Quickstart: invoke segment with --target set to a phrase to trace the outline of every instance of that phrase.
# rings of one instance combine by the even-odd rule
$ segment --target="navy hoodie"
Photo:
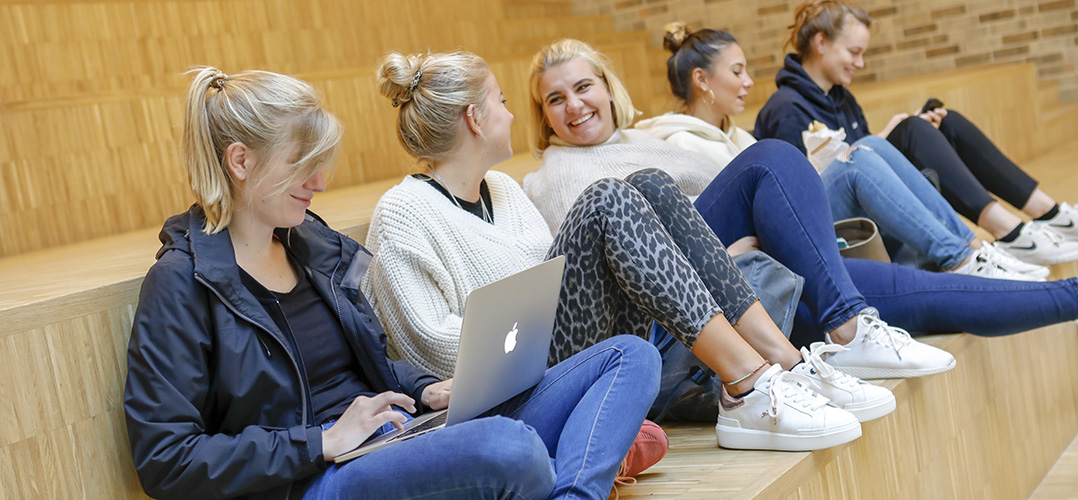
[[[754,134],[757,139],[776,138],[792,144],[804,153],[805,149],[801,134],[815,119],[833,130],[845,129],[847,142],[851,144],[870,134],[863,112],[852,94],[842,86],[836,85],[827,93],[810,78],[801,65],[801,58],[794,54],[787,54],[783,68],[776,75],[777,92],[771,95],[757,117]]]

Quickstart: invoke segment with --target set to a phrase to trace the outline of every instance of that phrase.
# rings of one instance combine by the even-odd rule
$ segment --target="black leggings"
[[[994,201],[992,194],[1019,209],[1025,205],[1037,186],[1037,182],[1009,159],[972,123],[957,111],[949,110],[938,130],[925,120],[917,117],[910,117],[903,121],[888,135],[887,140],[906,156],[918,169],[933,169],[939,176],[942,194],[958,213],[970,220],[976,222],[984,208]]]

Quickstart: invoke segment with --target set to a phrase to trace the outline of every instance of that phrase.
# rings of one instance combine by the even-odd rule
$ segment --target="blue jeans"
[[[781,140],[765,139],[748,148],[728,164],[696,200],[695,205],[703,218],[726,246],[745,236],[757,236],[762,250],[805,279],[802,297],[823,331],[831,331],[853,317],[867,305],[846,271],[835,242],[835,233],[826,195],[820,177],[799,150]]]
[[[745,236],[757,236],[764,251],[806,280],[791,341],[796,347],[823,339],[823,333],[833,330],[870,304],[880,310],[883,319],[894,325],[916,331],[937,333],[962,331],[986,336],[1007,334],[1078,318],[1078,279],[1044,282],[1019,282],[924,271],[886,263],[841,258],[837,250],[829,205],[820,177],[796,148],[778,140],[764,140],[745,150],[722,171],[695,202],[705,221],[727,245]]]
[[[339,498],[372,499],[440,498],[483,499],[608,498],[617,470],[635,437],[659,387],[660,357],[653,345],[638,337],[621,335],[596,344],[549,369],[538,385],[491,410],[484,416],[391,446],[339,465],[334,464],[303,486],[303,500]]]
[[[854,144],[860,147],[851,154],[850,162],[834,161],[820,174],[831,206],[832,217],[837,220],[853,217],[868,217],[878,224],[882,235],[892,237],[910,248],[929,263],[947,270],[954,269],[973,252],[969,245],[975,236],[937,190],[897,149],[884,139],[869,135]]]
[[[981,336],[995,336],[1006,335],[1078,318],[1078,278],[1046,282],[1031,282],[989,279],[949,273],[936,273],[859,259],[844,259],[854,283],[863,294],[868,303],[880,311],[881,318],[890,323],[918,333],[947,333],[966,332]]]

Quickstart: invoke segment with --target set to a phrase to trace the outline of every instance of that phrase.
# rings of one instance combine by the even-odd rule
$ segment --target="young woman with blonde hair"
[[[894,377],[936,371],[952,361],[912,339],[906,331],[885,324],[880,318],[922,332],[940,333],[965,331],[981,335],[1002,335],[1078,318],[1078,279],[1041,283],[989,279],[945,273],[931,273],[892,264],[839,257],[823,182],[802,153],[782,141],[764,140],[748,147],[724,167],[690,151],[680,150],[643,131],[628,129],[618,110],[633,109],[631,101],[619,98],[609,62],[586,43],[563,39],[540,51],[534,59],[531,81],[535,128],[550,131],[546,148],[535,150],[543,161],[541,168],[525,177],[524,189],[553,227],[565,218],[567,204],[596,179],[626,176],[642,168],[658,168],[669,173],[683,192],[696,198],[695,207],[720,240],[731,248],[755,245],[805,279],[801,319],[795,327],[795,346],[827,339],[850,349],[825,356],[830,364],[851,374],[868,377]],[[900,358],[905,367],[895,365]]]
[[[383,94],[399,107],[398,129],[403,147],[418,160],[422,172],[407,177],[379,200],[366,242],[376,255],[364,283],[376,310],[390,328],[391,344],[402,357],[436,371],[452,363],[465,299],[472,289],[556,255],[565,255],[567,262],[556,319],[552,363],[605,344],[618,333],[647,337],[654,320],[665,326],[692,354],[720,375],[730,393],[744,396],[717,410],[716,399],[726,392],[717,383],[709,393],[710,418],[724,423],[717,427],[718,442],[725,447],[799,450],[823,448],[854,439],[860,434],[858,419],[807,388],[805,376],[824,386],[839,402],[867,420],[887,414],[895,405],[889,391],[842,374],[823,363],[817,352],[797,352],[772,322],[718,240],[666,174],[648,169],[622,179],[603,179],[582,190],[553,237],[541,215],[513,179],[490,168],[511,156],[509,132],[512,119],[495,78],[481,59],[471,54],[389,55],[379,72]],[[808,359],[795,374],[784,370]]]
[[[1014,256],[1027,262],[1048,265],[1078,259],[1078,212],[1066,203],[1059,204],[1037,187],[1038,183],[1009,159],[972,123],[956,111],[939,107],[915,116],[896,114],[878,135],[888,141],[921,170],[930,169],[938,174],[943,195],[958,213],[990,232],[997,240],[996,244]],[[870,135],[867,121],[854,96],[847,88],[857,71],[864,67],[864,55],[870,45],[872,18],[861,8],[842,0],[809,0],[798,6],[787,44],[797,52],[787,55],[784,66],[776,76],[777,89],[758,114],[754,133],[757,138],[779,138],[804,151],[801,134],[814,119],[833,130],[844,129],[850,144]],[[993,194],[1035,219],[1027,224],[1005,209],[993,198]]]
[[[142,286],[130,340],[124,405],[133,461],[145,492],[156,498],[463,498],[550,498],[585,492],[578,497],[603,498],[657,388],[658,357],[652,346],[636,338],[618,340],[550,369],[539,385],[495,408],[487,416],[429,433],[336,465],[332,459],[410,419],[408,414],[447,407],[452,383],[385,355],[384,332],[358,286],[371,256],[359,244],[332,229],[307,209],[314,195],[324,190],[341,138],[341,127],[307,83],[277,73],[249,71],[229,76],[214,68],[197,69],[188,96],[183,140],[184,160],[197,201],[187,212],[167,219],[161,233],[162,247]],[[588,452],[591,445],[608,453],[598,458]],[[551,461],[552,449],[558,449],[556,470]]]

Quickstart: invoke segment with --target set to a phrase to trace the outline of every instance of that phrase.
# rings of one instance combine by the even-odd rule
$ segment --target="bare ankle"
[[[829,333],[830,340],[834,343],[842,345],[847,344],[855,339],[856,333],[856,323],[857,317],[855,316]]]

